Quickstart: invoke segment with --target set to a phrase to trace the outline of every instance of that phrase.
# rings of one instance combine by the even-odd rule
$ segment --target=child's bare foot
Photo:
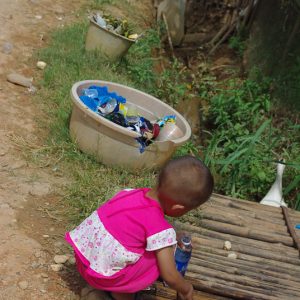
[[[81,300],[111,300],[110,293],[104,291],[98,290],[90,286],[86,286],[86,287],[82,289],[81,294]]]
[[[111,293],[111,297],[112,296],[114,300],[134,300],[135,298],[135,294],[131,294],[119,293]]]

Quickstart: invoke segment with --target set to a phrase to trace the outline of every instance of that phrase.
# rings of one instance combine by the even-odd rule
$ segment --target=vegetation
[[[123,71],[129,74],[132,81],[139,85],[137,86],[143,90],[174,106],[185,96],[188,89],[188,85],[186,81],[186,73],[182,64],[177,60],[170,62],[163,61],[163,57],[160,55],[162,51],[160,41],[159,33],[157,27],[146,31],[144,38],[137,43],[134,47],[130,48],[129,54],[123,61]],[[157,57],[154,53],[158,53]]]
[[[81,153],[76,146],[70,139],[68,127],[72,105],[70,97],[70,90],[74,82],[86,79],[99,78],[133,86],[135,85],[126,72],[116,72],[117,66],[110,63],[97,52],[86,53],[84,49],[85,36],[87,28],[86,24],[76,24],[53,33],[51,43],[48,48],[41,50],[38,54],[39,59],[50,62],[45,70],[40,89],[36,97],[37,103],[42,106],[46,116],[39,120],[40,126],[48,131],[47,147],[43,147],[40,151],[32,151],[35,161],[47,161],[47,165],[61,176],[73,177],[66,191],[65,199],[75,208],[73,216],[75,222],[86,216],[102,202],[106,200],[119,190],[123,188],[149,186],[153,185],[155,178],[154,173],[150,171],[143,171],[143,175],[121,169],[107,167],[96,162],[94,158]]]
[[[284,175],[285,196],[294,208],[299,208],[299,200],[300,194],[299,185],[300,155],[296,149],[300,146],[299,124],[297,125],[287,118],[274,118],[276,111],[272,108],[269,90],[270,80],[260,81],[234,79],[219,83],[224,87],[217,88],[215,94],[210,101],[210,106],[207,116],[207,125],[211,133],[207,137],[203,151],[206,163],[212,168],[217,175],[217,188],[220,193],[251,200],[259,201],[265,194],[275,179],[275,162],[284,159],[289,164]]]
[[[245,42],[242,38],[241,34],[240,34],[236,36],[232,36],[229,40],[229,44],[228,44],[231,49],[235,50],[240,57],[242,57],[244,53],[246,47]]]
[[[74,207],[73,214],[75,221],[86,216],[100,204],[122,188],[152,186],[155,182],[155,171],[132,172],[122,169],[107,167],[96,162],[94,158],[80,152],[70,139],[68,128],[69,118],[72,107],[69,94],[72,84],[77,81],[96,78],[120,83],[138,88],[156,96],[174,106],[182,97],[186,98],[193,93],[198,94],[209,107],[203,111],[203,126],[204,139],[201,146],[191,141],[179,149],[176,155],[192,153],[201,157],[208,164],[215,174],[217,192],[252,200],[258,200],[262,198],[275,178],[275,162],[283,157],[288,166],[284,175],[284,195],[292,206],[300,210],[300,155],[298,150],[300,146],[299,123],[283,115],[278,115],[276,108],[272,106],[271,95],[272,81],[257,75],[252,79],[233,78],[218,82],[203,63],[196,74],[189,74],[182,64],[177,61],[168,62],[164,60],[157,29],[149,29],[120,63],[110,63],[97,52],[85,52],[84,47],[87,23],[80,23],[54,32],[49,47],[38,52],[38,59],[49,62],[40,84],[41,88],[35,98],[46,114],[40,122],[41,126],[48,131],[47,145],[39,151],[32,151],[34,159],[38,161],[47,161],[47,165],[62,176],[71,176],[72,180],[66,191],[65,199]],[[93,8],[113,2],[111,1],[98,0],[93,3]],[[237,51],[244,51],[240,41],[237,42]]]

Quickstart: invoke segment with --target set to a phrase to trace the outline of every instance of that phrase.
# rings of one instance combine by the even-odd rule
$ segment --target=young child
[[[177,243],[175,231],[163,216],[179,217],[202,204],[209,199],[213,189],[213,178],[208,168],[199,160],[190,156],[185,156],[170,161],[164,166],[159,175],[156,187],[152,189],[146,188],[121,191],[95,211],[76,228],[72,231],[66,234],[66,239],[74,249],[77,267],[83,278],[93,287],[100,290],[109,291],[112,298],[116,300],[130,300],[135,299],[135,293],[148,287],[160,276],[169,286],[177,291],[182,300],[193,300],[193,286],[180,275],[175,266],[173,246]]]

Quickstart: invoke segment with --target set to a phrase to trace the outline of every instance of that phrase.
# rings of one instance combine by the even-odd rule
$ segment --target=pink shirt
[[[152,236],[167,229],[172,229],[172,227],[166,220],[162,209],[158,202],[146,196],[147,192],[151,189],[145,188],[128,191],[122,191],[98,209],[98,214],[107,231],[111,233],[125,248],[136,253],[143,254],[145,250],[156,250],[152,243],[153,241]],[[173,240],[168,243],[174,243]]]
[[[176,244],[176,234],[173,228],[166,220],[162,209],[157,201],[147,197],[148,188],[144,188],[127,191],[121,191],[111,199],[101,206],[75,229],[67,235],[67,239],[71,244],[79,255],[84,258],[85,263],[95,272],[106,276],[110,276],[123,269],[130,264],[135,264],[143,255],[147,251],[154,251],[172,245]]]

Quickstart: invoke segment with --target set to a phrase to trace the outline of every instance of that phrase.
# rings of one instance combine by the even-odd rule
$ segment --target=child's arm
[[[183,300],[193,300],[193,286],[183,278],[181,274],[177,271],[174,258],[174,251],[173,247],[166,247],[156,251],[156,254],[160,271],[160,275],[162,278],[169,286],[177,291]]]

